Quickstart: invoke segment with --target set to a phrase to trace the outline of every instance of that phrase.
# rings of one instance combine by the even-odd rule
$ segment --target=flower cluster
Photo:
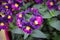
[[[40,28],[41,24],[42,24],[43,20],[42,16],[41,16],[36,8],[28,8],[27,10],[20,12],[17,14],[16,15],[16,22],[17,26],[21,29],[26,33],[31,34],[32,33],[32,29],[33,30]],[[27,21],[25,17],[27,13],[28,15],[30,11],[32,14],[30,18],[29,17],[29,21]]]
[[[19,7],[20,5],[18,4],[23,2],[22,1],[14,0],[16,1],[8,0],[0,0],[0,30],[3,29],[7,29],[10,22],[12,22],[13,18],[12,17],[12,12],[13,10],[17,10],[21,7]]]
[[[20,10],[20,7],[23,5],[22,0],[1,0],[0,2],[1,6],[5,7],[4,8],[8,10],[8,9],[12,11],[16,10]]]
[[[13,19],[12,14],[14,10],[20,10],[20,6],[24,5],[22,4],[22,0],[13,0],[15,1],[11,0],[0,0],[0,30],[3,29],[7,29],[9,25],[9,23],[13,21]]]
[[[0,30],[3,29],[7,29],[8,27],[8,25],[11,21],[12,23],[13,18],[12,17],[12,12],[9,10],[6,11],[3,7],[0,7]]]

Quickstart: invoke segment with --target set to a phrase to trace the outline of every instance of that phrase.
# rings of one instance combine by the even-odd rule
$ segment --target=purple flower
[[[60,6],[59,5],[56,9],[56,10],[60,10]]]
[[[12,4],[11,3],[12,7],[12,10],[20,10],[21,6],[23,6],[22,0],[14,0]]]
[[[33,15],[37,16],[41,14],[39,12],[38,9],[34,8],[31,8],[31,13],[32,11]]]
[[[2,5],[9,4],[10,4],[14,1],[10,0],[0,0],[0,1]]]
[[[12,12],[13,11],[7,10],[5,13],[5,17],[8,22],[9,23],[13,21]]]
[[[22,22],[25,18],[24,19],[25,14],[24,11],[22,12],[18,12],[20,13],[16,14],[16,23],[19,28],[22,28]]]
[[[8,0],[0,0],[0,2],[8,2]]]
[[[29,22],[25,22],[25,20],[22,25],[23,25],[23,31],[28,34],[31,34],[32,32],[31,24]]]
[[[6,10],[11,10],[11,4],[4,4],[6,5],[2,5],[5,9]]]
[[[22,12],[18,12],[20,13],[16,14],[16,19],[18,19],[23,20],[25,15],[24,11]]]
[[[0,22],[0,30],[3,29],[8,29],[8,24],[3,22]]]
[[[25,14],[30,13],[30,12],[34,15],[40,15],[38,9],[34,8],[27,8],[29,9],[25,10]]]
[[[16,0],[17,2],[22,3],[23,0]]]
[[[11,4],[12,6],[12,11],[16,10],[20,10],[19,4],[15,3],[16,4]]]
[[[7,15],[7,19],[9,23],[13,21],[12,15]]]
[[[11,7],[11,3],[5,2],[2,1],[0,6],[6,10],[11,10],[12,8]],[[10,1],[11,1],[12,0],[10,0]]]
[[[8,24],[6,19],[5,21],[4,18],[1,17],[1,14],[0,16],[0,31],[2,29],[6,29],[7,27],[6,23],[7,24]]]
[[[39,4],[43,3],[43,0],[33,0],[38,4]]]
[[[42,26],[43,19],[41,15],[37,16],[32,16],[30,19],[30,24],[31,24],[33,29],[37,29],[40,28],[41,24]]]
[[[60,6],[58,6],[58,10],[60,10]]]
[[[22,30],[22,21],[19,19],[17,19],[16,23],[19,29],[20,27]]]
[[[29,13],[31,10],[31,8],[27,8],[29,9],[25,10],[25,14]]]
[[[31,8],[31,10],[34,14],[34,12],[37,13],[38,13],[38,9],[34,8]]]
[[[27,27],[23,28],[23,31],[28,34],[31,34],[32,32],[32,30],[30,26],[25,26]]]
[[[54,0],[50,1],[52,0],[48,0],[46,4],[49,9],[56,8],[57,8],[57,2]]]
[[[12,0],[8,0],[8,4],[12,4],[14,2]]]

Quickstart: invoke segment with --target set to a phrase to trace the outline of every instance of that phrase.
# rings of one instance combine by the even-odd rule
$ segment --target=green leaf
[[[43,6],[39,4],[35,4],[33,7],[38,9],[42,7]]]
[[[29,34],[24,33],[24,39],[26,39],[29,35]]]
[[[55,11],[54,15],[57,16],[60,14],[60,11]]]
[[[34,30],[32,34],[31,35],[32,37],[41,38],[46,38],[46,35],[42,32],[38,30]]]
[[[10,40],[22,40],[20,39],[24,40],[22,38],[22,35],[18,34],[16,34],[12,33],[12,39]]]
[[[48,13],[50,12],[45,12],[44,14],[43,12],[43,16],[42,14],[43,18],[48,19],[46,18],[51,18],[52,16]]]
[[[16,26],[12,23],[10,23],[9,26],[10,29],[8,30],[12,30],[16,28]]]
[[[11,23],[9,24],[10,28],[13,28],[14,27],[13,23]]]
[[[60,40],[60,35],[55,32],[52,34],[54,35],[53,40]]]
[[[60,21],[56,19],[54,19],[50,21],[49,24],[54,28],[60,31]]]
[[[37,8],[39,11],[41,13],[47,10],[47,7],[45,6],[42,5],[44,4],[35,4],[33,7]]]
[[[43,7],[43,8],[38,9],[40,13],[43,12],[45,12],[47,9],[47,7]]]
[[[13,30],[12,29],[12,33],[19,34],[23,34],[23,31],[21,29],[17,28]]]
[[[51,13],[52,17],[57,16],[60,14],[60,11],[52,10],[50,10],[50,15]]]
[[[25,17],[27,21],[31,21],[29,20],[32,15],[30,14],[26,14],[26,16]]]
[[[26,3],[28,4],[25,4],[23,8],[26,9],[27,7],[31,5],[31,3]]]

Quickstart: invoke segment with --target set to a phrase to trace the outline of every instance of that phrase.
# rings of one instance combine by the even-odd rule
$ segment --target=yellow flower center
[[[16,2],[15,6],[18,7],[19,6]]]
[[[8,6],[6,6],[4,7],[8,9]]]
[[[53,6],[55,4],[52,2],[50,2],[50,5]]]
[[[5,14],[1,13],[0,14],[1,17],[5,17]]]
[[[2,21],[0,24],[2,26],[4,26],[4,23]]]
[[[35,20],[34,23],[36,26],[38,23],[38,21]]]
[[[11,16],[9,14],[8,19],[11,19]]]
[[[8,4],[6,2],[2,2],[2,5]]]
[[[27,25],[26,30],[30,30],[31,29],[29,25],[28,27]]]
[[[19,14],[19,18],[23,17],[22,16],[22,14]]]

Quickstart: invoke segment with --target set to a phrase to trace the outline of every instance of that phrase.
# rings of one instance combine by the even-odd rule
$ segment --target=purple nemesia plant
[[[20,12],[17,14],[16,15],[16,23],[18,27],[22,29],[25,33],[30,34],[31,34],[33,30],[40,28],[41,24],[42,26],[43,19],[41,14],[40,16],[38,9],[34,8],[28,8],[28,9],[22,12]],[[32,14],[30,18],[29,17],[29,21],[27,21],[25,17],[27,13],[28,15],[29,12],[33,13]]]

